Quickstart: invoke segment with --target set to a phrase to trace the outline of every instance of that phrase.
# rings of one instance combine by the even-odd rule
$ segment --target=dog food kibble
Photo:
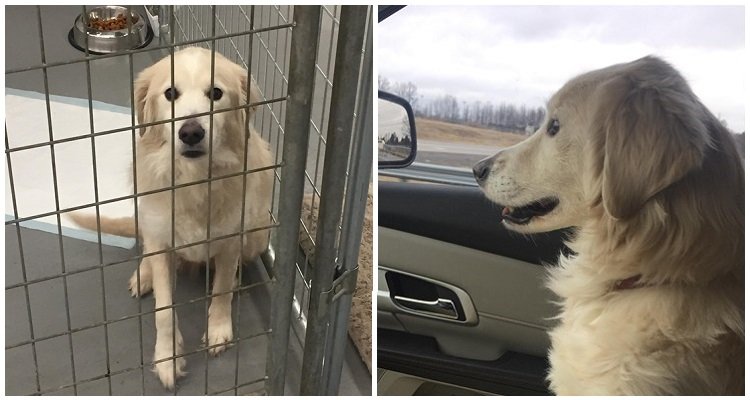
[[[90,18],[88,26],[90,28],[103,31],[107,31],[118,30],[127,28],[127,20],[125,16],[120,14],[113,18],[108,19]],[[131,20],[133,25],[138,21],[138,17],[133,17]]]

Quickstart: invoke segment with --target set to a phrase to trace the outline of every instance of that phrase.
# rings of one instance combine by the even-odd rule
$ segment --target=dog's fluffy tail
[[[113,218],[100,215],[100,226],[101,232],[124,237],[136,237],[137,233],[135,227],[135,219],[132,217],[127,217]],[[85,214],[74,212],[69,212],[66,216],[77,225],[88,230],[97,231],[97,219],[95,214]]]

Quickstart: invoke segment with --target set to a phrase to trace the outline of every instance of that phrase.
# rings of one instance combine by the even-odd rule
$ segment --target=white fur
[[[139,224],[145,253],[159,252],[172,247],[172,226],[174,226],[174,246],[178,247],[212,238],[239,232],[244,196],[245,216],[245,229],[267,226],[270,222],[269,214],[272,186],[272,170],[265,170],[247,175],[246,188],[242,193],[243,176],[213,180],[210,184],[210,210],[209,205],[209,184],[201,183],[174,190],[174,221],[172,221],[172,190],[144,196],[139,199]],[[194,147],[202,148],[206,154],[197,158],[187,158],[181,154],[187,146],[179,140],[178,130],[190,119],[175,122],[173,136],[171,123],[159,124],[143,129],[137,143],[137,188],[139,193],[172,187],[172,142],[174,142],[174,184],[179,185],[209,178],[209,169],[212,178],[243,171],[244,150],[247,145],[247,169],[254,169],[273,165],[269,147],[251,127],[246,139],[245,111],[237,110],[213,114],[213,127],[210,116],[194,117],[206,132],[204,139]],[[180,249],[175,252],[180,258],[192,262],[212,261],[215,271],[212,294],[225,293],[211,299],[205,344],[212,347],[209,351],[213,356],[223,351],[232,337],[231,302],[237,268],[241,255],[246,259],[256,258],[268,245],[268,232],[259,231],[245,234],[243,244],[238,236]],[[181,94],[174,102],[174,117],[182,117],[210,111],[211,103],[207,93],[211,88],[211,52],[200,48],[190,48],[174,53],[174,85]],[[161,121],[172,117],[172,104],[163,94],[171,85],[169,56],[142,72],[136,82],[136,105],[140,123]],[[160,361],[181,354],[183,340],[172,308],[155,312],[156,325],[155,370],[165,387],[173,388],[177,377],[184,375],[184,358]],[[136,270],[130,282],[130,289],[135,297],[154,289],[155,308],[172,306],[171,260],[167,253],[144,258],[139,268],[140,280]],[[248,72],[216,53],[214,86],[222,89],[225,95],[213,104],[213,111],[244,104]],[[250,102],[256,102],[260,99],[252,82]],[[212,162],[209,167],[209,148]],[[173,349],[173,334],[176,344]],[[210,216],[210,236],[208,229]]]
[[[658,58],[648,57],[630,63],[613,66],[575,77],[551,98],[543,126],[529,139],[494,156],[483,189],[492,201],[515,208],[545,197],[556,197],[560,204],[549,214],[533,218],[524,226],[505,221],[507,228],[528,234],[573,226],[576,232],[568,244],[574,255],[562,256],[558,266],[550,269],[548,286],[560,297],[559,323],[551,332],[549,385],[559,395],[711,395],[744,394],[744,165],[731,136],[700,102],[677,71]],[[554,117],[560,120],[560,131],[554,136],[547,133],[547,122]],[[640,276],[636,287],[617,289],[617,281]]]

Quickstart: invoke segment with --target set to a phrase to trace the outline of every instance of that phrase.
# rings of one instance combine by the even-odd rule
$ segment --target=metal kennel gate
[[[45,394],[67,389],[78,395],[78,388],[93,381],[107,381],[108,393],[113,394],[113,381],[132,372],[140,372],[140,394],[146,394],[145,383],[153,362],[144,357],[142,324],[155,312],[138,304],[138,312],[109,318],[104,279],[105,269],[127,262],[137,262],[145,256],[139,255],[123,260],[105,260],[102,254],[102,234],[97,235],[99,261],[79,269],[66,268],[61,215],[68,212],[101,206],[138,197],[143,193],[101,200],[96,194],[95,201],[75,206],[60,206],[55,161],[55,148],[74,141],[90,141],[93,160],[94,192],[97,193],[96,139],[118,133],[130,133],[134,144],[138,125],[132,111],[130,127],[115,129],[95,130],[90,63],[121,55],[128,59],[131,83],[134,77],[133,57],[148,51],[172,52],[182,46],[195,45],[212,49],[250,70],[262,91],[262,101],[242,107],[257,106],[254,125],[263,138],[270,142],[274,155],[274,198],[271,211],[272,225],[235,233],[239,235],[258,229],[269,231],[272,249],[261,257],[270,279],[242,286],[242,267],[239,286],[234,290],[236,297],[260,287],[267,288],[272,300],[268,328],[243,337],[236,335],[233,344],[259,337],[267,337],[265,375],[243,382],[238,377],[243,360],[238,349],[235,355],[235,371],[232,386],[209,390],[209,373],[206,361],[204,394],[243,393],[241,388],[262,384],[264,393],[274,395],[285,394],[290,326],[304,348],[299,392],[287,387],[286,394],[338,394],[351,297],[357,274],[357,260],[372,164],[372,27],[370,6],[164,6],[148,8],[161,16],[158,37],[148,48],[101,56],[86,54],[72,61],[46,61],[41,8],[37,8],[41,63],[6,69],[6,77],[38,70],[42,72],[50,140],[13,147],[6,120],[7,183],[13,200],[13,215],[6,217],[6,233],[14,227],[15,247],[6,243],[6,252],[18,252],[21,277],[16,283],[6,283],[6,300],[10,291],[22,291],[28,323],[28,338],[10,344],[6,336],[6,367],[11,352],[30,347],[35,369],[26,372],[35,378],[30,390],[18,394]],[[90,133],[61,139],[53,135],[47,74],[51,69],[79,63],[86,65]],[[13,168],[13,156],[32,149],[49,149],[55,196],[55,210],[26,216],[18,213]],[[60,247],[61,271],[38,278],[27,278],[21,227],[41,217],[57,218],[55,232]],[[101,274],[103,314],[98,321],[80,327],[72,326],[68,297],[69,279],[87,272]],[[61,279],[68,325],[62,331],[43,336],[35,335],[32,308],[34,286]],[[107,369],[84,379],[76,375],[73,335],[103,327]],[[110,325],[137,318],[140,334],[141,358],[138,366],[118,370],[116,357],[110,357]],[[70,354],[71,375],[65,383],[47,387],[40,380],[40,361],[45,340],[67,338]],[[204,297],[173,304],[172,309],[209,299],[207,270]],[[185,349],[186,355],[207,354],[206,348]],[[303,215],[303,199],[308,199],[309,212]],[[307,251],[300,247],[300,238],[309,243]],[[243,318],[240,309],[233,318]]]

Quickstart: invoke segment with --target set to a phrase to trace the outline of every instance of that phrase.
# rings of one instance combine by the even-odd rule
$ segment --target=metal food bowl
[[[131,8],[130,13],[133,22],[131,27],[117,30],[102,30],[87,26],[84,14],[80,14],[76,19],[68,38],[71,44],[79,50],[84,51],[87,45],[86,39],[88,35],[88,51],[93,54],[107,54],[127,50],[137,49],[146,46],[153,37],[153,33],[146,18]],[[128,9],[120,6],[104,6],[91,9],[87,14],[88,20],[112,20],[127,14]]]

